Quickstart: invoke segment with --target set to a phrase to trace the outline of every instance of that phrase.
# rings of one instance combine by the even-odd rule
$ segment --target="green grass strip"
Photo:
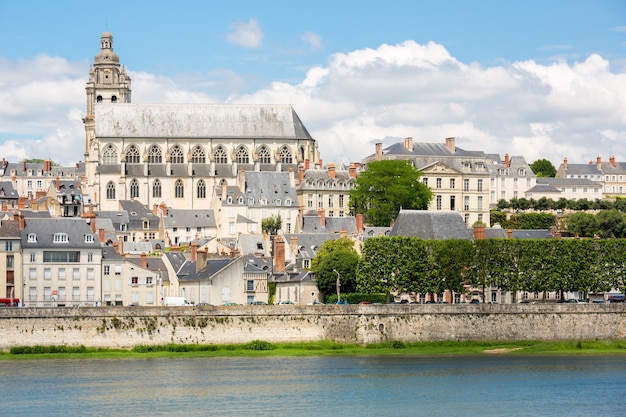
[[[399,341],[393,341],[364,345],[327,341],[286,343],[273,343],[261,340],[255,340],[244,344],[186,344],[138,345],[131,349],[112,349],[64,346],[25,346],[15,347],[6,352],[0,352],[0,360],[60,358],[107,358],[176,357],[180,356],[191,357],[254,356],[320,356],[353,355],[421,355],[426,356],[449,355],[473,355],[496,354],[517,355],[521,354],[532,355],[543,355],[556,354],[563,355],[626,354],[626,340],[533,341],[504,342],[500,341],[453,341],[408,343]]]

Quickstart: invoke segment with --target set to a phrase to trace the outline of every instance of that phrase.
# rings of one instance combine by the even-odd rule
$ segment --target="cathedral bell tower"
[[[83,120],[85,128],[85,177],[82,188],[90,203],[97,207],[99,198],[96,192],[98,188],[97,172],[100,161],[100,145],[96,139],[95,122],[95,112],[97,103],[131,103],[131,79],[127,74],[124,67],[120,65],[118,55],[113,52],[113,37],[111,33],[103,32],[100,39],[100,50],[94,59],[94,63],[90,66],[89,79],[86,84],[86,114]]]
[[[118,55],[113,52],[113,35],[107,31],[101,34],[100,44],[100,52],[95,56],[93,65],[90,68],[89,79],[86,85],[86,115],[83,121],[85,125],[86,133],[86,153],[89,153],[90,146],[95,138],[95,104],[100,102],[107,103],[131,103],[131,79],[127,74],[124,67],[120,65]]]

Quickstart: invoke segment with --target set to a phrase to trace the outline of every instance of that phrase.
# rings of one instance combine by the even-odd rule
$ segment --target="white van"
[[[164,301],[164,305],[167,306],[184,306],[191,305],[191,304],[186,298],[182,297],[165,297]]]

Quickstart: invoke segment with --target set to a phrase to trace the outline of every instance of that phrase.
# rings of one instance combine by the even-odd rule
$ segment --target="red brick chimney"
[[[23,172],[26,172],[27,168],[27,164],[25,158],[23,161],[22,168]]]
[[[354,163],[351,163],[349,167],[349,175],[351,178],[355,178],[357,177],[356,170],[357,167],[356,166]]]
[[[506,168],[510,168],[510,158],[508,153],[505,154],[505,159],[504,163]]]
[[[309,170],[310,168],[310,163],[309,159],[305,159],[304,166],[305,170]]]
[[[163,217],[166,217],[168,212],[167,206],[164,202],[162,203],[161,203],[160,207]]]
[[[305,169],[303,165],[300,165],[298,171],[298,175],[299,185],[302,185],[305,173]]]
[[[412,152],[413,151],[412,138],[413,137],[406,137],[408,138],[404,138],[404,145],[406,149]]]
[[[57,175],[56,180],[56,182],[55,187],[56,185],[56,190],[59,191],[60,189],[60,179]]]
[[[153,208],[152,211],[155,216],[158,216],[158,206],[155,202],[155,204],[153,204]]]
[[[320,217],[321,221],[321,226],[325,228],[326,226],[325,211],[323,208],[318,210],[318,216]]]
[[[376,143],[375,148],[375,161],[379,161],[382,160],[382,143]]]
[[[359,213],[360,214],[356,214],[356,228],[358,233],[362,233],[364,228],[363,221],[363,214]]]
[[[327,167],[328,174],[330,178],[335,179],[336,177],[336,172],[334,163],[329,163]]]
[[[100,243],[104,243],[105,239],[105,233],[104,228],[100,228],[98,229],[99,241]]]
[[[474,240],[484,240],[485,238],[485,226],[482,224],[476,224],[473,229],[474,231]]]
[[[7,164],[7,162],[3,156],[2,161],[2,166],[1,166],[3,169],[6,168]]]
[[[147,256],[145,252],[142,252],[140,256],[141,266],[142,268],[146,269],[148,265],[147,264]]]
[[[191,245],[191,262],[196,262],[197,258],[197,244],[196,242],[192,242]]]
[[[446,148],[452,152],[455,152],[456,148],[455,143],[455,137],[449,137],[445,139],[445,144]]]
[[[24,212],[20,211],[19,214],[19,226],[20,230],[24,230],[25,226],[25,217]]]
[[[51,160],[47,159],[45,160],[44,161],[44,169],[43,167],[44,173],[47,173],[51,171]]]
[[[277,273],[283,270],[285,266],[285,244],[280,235],[276,235],[274,238],[274,250],[273,252],[275,268],[274,269]]]

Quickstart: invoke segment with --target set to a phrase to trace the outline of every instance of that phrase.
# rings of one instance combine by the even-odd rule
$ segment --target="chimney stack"
[[[302,185],[304,177],[305,171],[305,169],[303,165],[299,165],[298,171],[298,175],[299,185]]]
[[[412,152],[413,150],[412,137],[406,137],[408,138],[404,138],[404,145],[406,149]]]
[[[349,175],[351,178],[355,178],[357,177],[356,170],[356,164],[352,163],[350,163],[349,170]]]
[[[382,151],[382,143],[376,143],[375,148],[375,161],[381,161],[383,152]]]
[[[485,226],[482,224],[476,224],[474,227],[474,240],[484,240],[485,238]]]
[[[192,242],[191,245],[191,262],[196,262],[197,260],[197,244],[196,242]]]
[[[320,217],[321,223],[321,225],[324,229],[326,226],[325,211],[323,208],[318,210],[318,216]]]
[[[45,160],[44,161],[44,169],[43,167],[44,173],[47,173],[51,171],[51,160],[47,159]]]
[[[98,230],[99,240],[101,244],[104,243],[105,239],[105,233],[104,228],[99,228]]]
[[[446,148],[452,152],[455,152],[456,148],[455,143],[455,137],[449,137],[445,139],[445,144]]]
[[[616,167],[615,156],[611,155],[613,156],[610,156],[609,163],[610,161],[611,166],[615,168]]]
[[[599,155],[596,160],[597,169],[600,170],[602,169],[602,165],[601,158]]]
[[[356,225],[357,231],[359,234],[363,233],[364,226],[363,223],[363,214],[361,213],[357,214],[356,215]]]
[[[142,252],[140,256],[141,263],[141,267],[145,269],[147,269],[148,265],[147,258],[147,256],[145,252]]]
[[[309,159],[305,159],[304,166],[305,171],[310,169],[310,163]]]
[[[336,172],[334,163],[329,163],[327,167],[328,174],[330,178],[335,179],[336,177]]]
[[[160,206],[161,212],[163,217],[166,217],[168,212],[167,205],[166,206],[165,202],[162,202]]]
[[[563,161],[564,170],[567,170],[568,168],[568,161],[566,156]]]
[[[508,153],[506,153],[505,156],[505,166],[506,168],[510,168],[510,158]]]
[[[275,272],[279,272],[283,270],[285,266],[285,251],[284,242],[279,234],[274,237],[274,248],[273,252],[274,260],[275,267],[274,268]]]

